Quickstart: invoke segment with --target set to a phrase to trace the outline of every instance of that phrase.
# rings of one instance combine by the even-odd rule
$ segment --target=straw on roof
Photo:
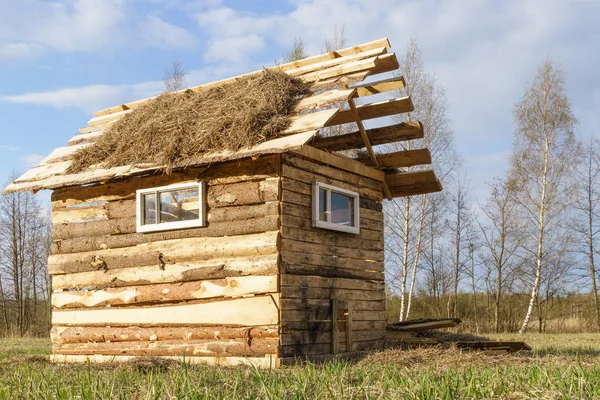
[[[69,173],[80,172],[94,165],[108,168],[125,165],[148,163],[162,165],[168,173],[174,164],[198,157],[209,151],[229,150],[234,151],[253,146],[273,138],[288,127],[290,123],[289,114],[302,96],[308,92],[308,86],[300,80],[280,71],[266,69],[257,75],[238,79],[233,83],[198,92],[188,91],[164,94],[138,108],[106,129],[105,133],[93,144],[74,153]]]

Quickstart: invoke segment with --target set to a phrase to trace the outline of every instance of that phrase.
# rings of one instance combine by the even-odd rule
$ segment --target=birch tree
[[[600,308],[598,292],[598,274],[595,259],[599,252],[597,245],[597,237],[600,230],[600,141],[591,137],[584,147],[583,154],[583,161],[580,166],[576,182],[579,195],[573,205],[576,216],[570,228],[575,234],[579,241],[578,252],[583,255],[584,261],[587,265],[588,276],[594,305],[596,324],[600,329]]]
[[[472,208],[472,200],[466,175],[458,172],[454,177],[450,191],[450,214],[447,223],[452,250],[452,307],[448,306],[449,312],[449,317],[458,317],[458,290],[460,282],[466,272],[467,264],[469,260],[469,244],[474,245],[474,214]],[[447,302],[450,303],[450,296]]]
[[[499,334],[501,330],[501,310],[503,294],[509,289],[507,284],[514,268],[519,246],[519,237],[517,204],[514,199],[515,184],[513,180],[497,178],[490,186],[490,194],[486,203],[482,208],[482,213],[487,222],[484,224],[478,221],[484,248],[485,248],[484,261],[490,276],[491,291],[493,295],[494,331]]]
[[[579,148],[573,132],[576,121],[565,91],[565,78],[563,70],[548,59],[539,68],[535,77],[514,109],[516,128],[511,161],[512,175],[518,184],[518,200],[532,228],[532,235],[535,242],[533,253],[534,265],[531,266],[533,279],[529,304],[519,332],[524,333],[529,325],[539,292],[545,264],[552,261],[554,250],[547,246],[548,236],[558,234],[560,217],[564,211],[573,188],[572,175],[573,167]]]
[[[443,181],[448,173],[459,163],[454,148],[454,139],[447,116],[447,105],[444,91],[434,76],[425,69],[420,48],[415,38],[412,37],[401,60],[399,70],[406,83],[406,87],[398,95],[410,96],[416,109],[398,118],[397,122],[413,121],[418,120],[422,122],[424,130],[424,139],[386,146],[387,151],[409,150],[413,148],[430,148],[437,176]],[[387,204],[385,210],[388,242],[386,248],[391,255],[387,262],[387,270],[390,280],[398,291],[400,300],[399,320],[401,321],[409,317],[423,245],[423,234],[425,227],[425,218],[432,206],[430,199],[433,195],[422,195],[395,199]],[[405,169],[408,171],[431,168],[428,166],[418,166]]]

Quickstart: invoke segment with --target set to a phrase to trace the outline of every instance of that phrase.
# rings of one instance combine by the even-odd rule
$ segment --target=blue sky
[[[388,36],[395,51],[401,54],[411,36],[416,36],[422,49],[425,62],[445,88],[458,151],[462,154],[478,200],[483,202],[487,188],[485,182],[505,171],[514,127],[511,110],[540,63],[549,56],[567,71],[567,87],[579,124],[577,130],[581,137],[600,132],[600,1],[517,0],[513,1],[341,0],[238,1],[212,0],[73,0],[53,1],[31,0],[0,0],[0,177],[4,180],[12,170],[26,170],[56,147],[64,145],[91,117],[94,110],[161,93],[163,70],[174,60],[180,60],[188,74],[187,83],[194,85],[243,73],[271,64],[290,48],[294,37],[302,36],[311,54],[319,54],[324,38],[331,34],[335,25],[345,25],[349,46]]]

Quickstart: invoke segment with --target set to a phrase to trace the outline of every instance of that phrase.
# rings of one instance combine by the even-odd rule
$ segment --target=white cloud
[[[223,61],[233,63],[239,63],[245,60],[248,54],[257,52],[265,48],[265,41],[261,36],[255,35],[247,35],[245,36],[221,39],[215,39],[211,41],[205,54],[205,59],[210,62]]]
[[[15,152],[19,150],[18,147],[14,146],[6,145],[0,145],[0,149],[3,150],[10,152]]]
[[[46,156],[39,154],[32,153],[24,156],[20,157],[20,159],[25,165],[25,167],[30,168],[39,165],[40,163]]]
[[[135,84],[109,85],[90,85],[78,87],[66,88],[51,91],[27,93],[14,95],[0,96],[0,102],[19,104],[26,104],[52,107],[58,109],[77,109],[89,114],[104,108],[158,95],[165,89],[162,81],[148,81]],[[209,67],[191,71],[187,74],[186,79],[189,85],[193,86],[233,76],[243,72],[233,65],[229,67]]]
[[[129,48],[138,49],[146,47],[152,47],[176,49],[189,48],[195,44],[195,37],[187,30],[164,21],[157,15],[141,15],[124,0],[71,0],[50,2],[39,0],[0,0],[0,60],[20,59],[37,55],[49,50],[69,53],[76,52],[87,52],[108,51],[118,48]]]

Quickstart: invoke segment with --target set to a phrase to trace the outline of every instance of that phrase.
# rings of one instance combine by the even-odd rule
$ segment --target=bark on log
[[[52,314],[52,325],[75,326],[136,326],[184,326],[203,325],[260,326],[277,324],[279,320],[279,295],[268,295],[195,304],[174,305],[153,307],[136,307],[64,310],[54,310]]]
[[[83,236],[70,239],[61,239],[53,241],[52,254],[63,254],[87,252],[97,250],[129,247],[147,243],[165,240],[180,239],[199,237],[219,237],[244,235],[279,230],[279,217],[275,214],[251,219],[238,220],[233,223],[225,221],[208,222],[206,227],[151,233],[135,233],[115,235],[108,235],[90,236]]]
[[[252,276],[187,282],[181,283],[171,283],[141,286],[114,288],[99,290],[69,291],[52,294],[52,307],[59,308],[98,307],[109,305],[149,304],[154,303],[164,304],[183,301],[221,297],[227,298],[245,295],[271,293],[277,292],[277,275],[269,276]]]
[[[90,290],[94,289],[113,288],[130,286],[149,285],[163,283],[185,282],[206,279],[218,279],[254,275],[269,275],[278,273],[278,257],[276,253],[271,255],[219,259],[215,259],[190,263],[169,264],[161,268],[157,266],[125,268],[105,271],[103,270],[53,276],[52,283],[53,290],[74,289],[86,288]]]
[[[247,339],[268,338],[278,338],[278,327],[274,326],[232,328],[219,326],[207,327],[154,327],[150,328],[138,327],[76,327],[54,326],[51,331],[51,337],[54,344],[98,342],[148,341],[148,342],[206,340]]]
[[[254,356],[277,353],[278,338],[259,338],[257,339],[232,339],[225,341],[210,340],[188,341],[139,342],[141,341],[108,343],[103,342],[95,343],[66,343],[53,346],[53,354],[69,354],[73,355],[88,354],[143,356],[225,356],[229,355],[238,356]]]
[[[50,255],[48,262],[48,270],[51,275],[91,271],[105,269],[103,270],[142,266],[157,266],[162,268],[168,264],[219,258],[272,254],[277,252],[277,244],[278,232],[267,232],[263,233],[230,237],[225,239],[220,237],[214,238],[195,238],[177,239],[154,242],[142,245],[120,249],[111,249],[74,254]]]

